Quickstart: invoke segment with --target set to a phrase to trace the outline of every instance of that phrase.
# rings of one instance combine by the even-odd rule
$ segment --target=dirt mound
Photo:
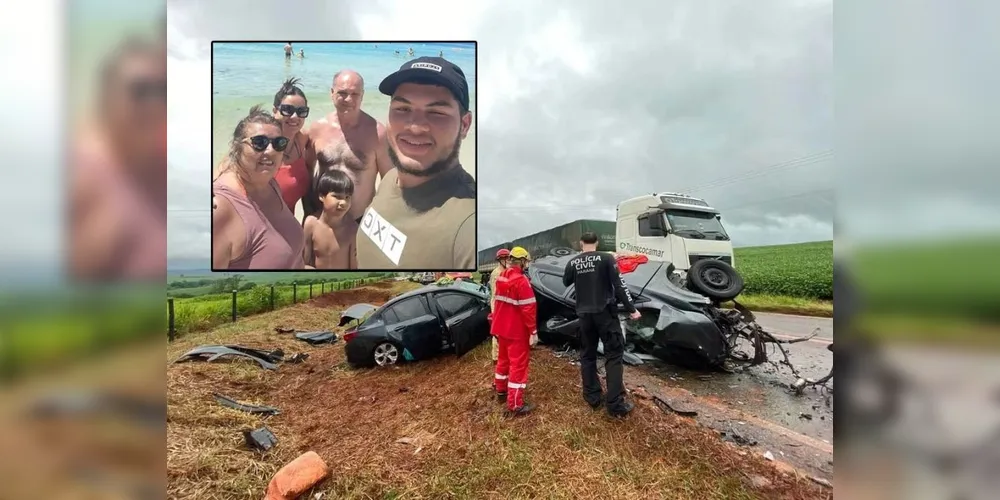
[[[366,286],[378,289],[392,289],[395,283],[392,281],[382,281],[376,282]]]
[[[377,288],[370,286],[366,286],[361,288],[333,292],[320,296],[309,301],[307,303],[316,307],[332,308],[335,307],[345,307],[360,303],[369,303],[375,305],[379,305],[391,299],[395,294],[387,288]]]

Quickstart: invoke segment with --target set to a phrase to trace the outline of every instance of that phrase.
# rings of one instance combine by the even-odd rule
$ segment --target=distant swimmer
[[[285,57],[286,59],[290,59],[293,51],[292,43],[288,42],[284,47]]]
[[[443,52],[443,50],[440,50],[439,53],[439,57],[444,57]]]
[[[300,51],[298,57],[300,58],[304,58],[304,49],[300,49]]]
[[[394,52],[396,56],[397,56],[401,55],[399,50],[395,50]]]
[[[408,53],[409,56],[412,57],[414,56],[414,51],[412,47],[410,47]]]

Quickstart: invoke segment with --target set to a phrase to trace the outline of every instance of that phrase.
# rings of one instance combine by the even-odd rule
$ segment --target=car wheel
[[[549,254],[556,257],[561,257],[570,255],[576,252],[572,248],[564,247],[557,247],[550,250]]]
[[[705,259],[697,262],[690,268],[687,274],[687,283],[690,290],[718,301],[728,301],[739,295],[744,289],[744,280],[734,268],[725,262],[713,259]]]
[[[384,342],[377,344],[373,351],[373,360],[376,366],[388,366],[396,364],[400,356],[399,350],[396,345],[390,342]]]

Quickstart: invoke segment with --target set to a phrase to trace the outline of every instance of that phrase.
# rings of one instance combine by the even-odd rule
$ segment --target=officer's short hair
[[[585,244],[594,244],[598,242],[598,237],[596,233],[592,232],[586,232],[581,235],[580,241]]]

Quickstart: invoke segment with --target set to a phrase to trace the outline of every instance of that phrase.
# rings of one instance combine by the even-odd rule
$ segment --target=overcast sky
[[[259,3],[247,10],[243,2],[229,1],[173,1],[169,3],[170,153],[170,257],[205,258],[209,253],[209,213],[203,211],[209,197],[210,141],[210,40],[215,39],[317,39],[478,39],[478,122],[479,248],[485,247],[580,218],[613,219],[617,201],[653,191],[683,191],[703,198],[720,210],[737,246],[831,239],[833,212],[832,4],[828,1],[793,0],[633,2],[621,10],[595,0],[520,1],[358,2],[299,1],[294,32],[273,19],[287,9],[285,2]]]

